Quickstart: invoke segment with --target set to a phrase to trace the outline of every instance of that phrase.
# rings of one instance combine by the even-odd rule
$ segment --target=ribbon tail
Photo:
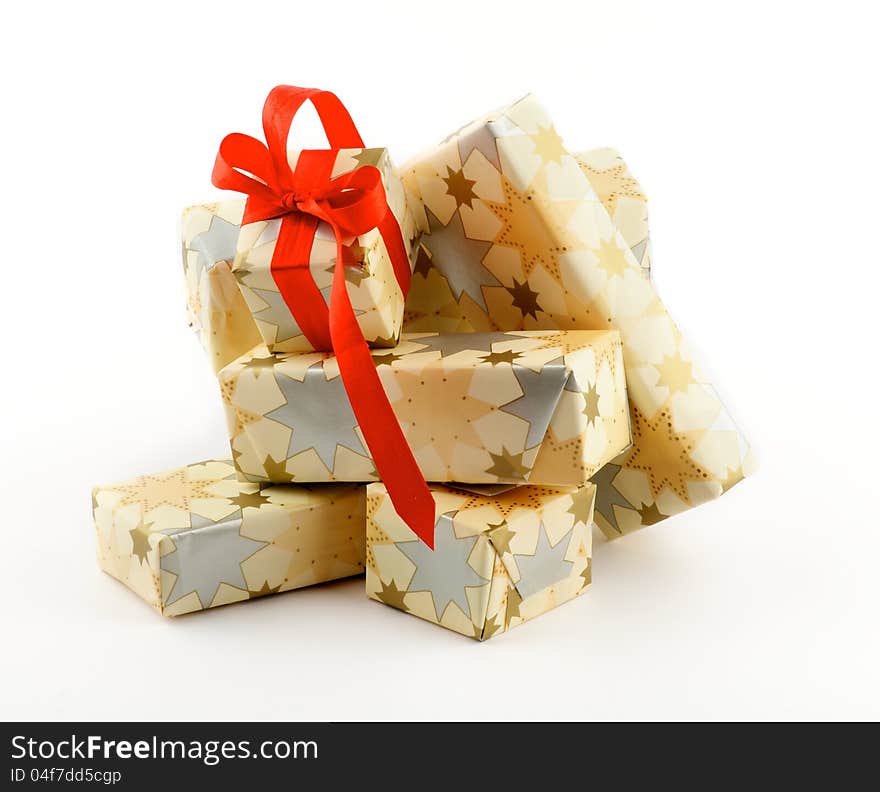
[[[423,542],[433,550],[434,545],[435,509],[433,498],[409,446],[379,378],[374,361],[357,321],[347,292],[342,261],[341,231],[334,226],[337,239],[338,253],[330,299],[329,321],[331,340],[345,388],[355,415],[380,477],[384,482],[397,513]]]

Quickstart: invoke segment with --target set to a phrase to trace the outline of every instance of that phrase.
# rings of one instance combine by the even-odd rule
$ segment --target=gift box
[[[564,490],[521,485],[491,496],[431,484],[436,510],[435,547],[433,552],[415,537],[395,512],[383,483],[367,486],[367,595],[373,599],[481,641],[543,613],[583,593],[591,583],[591,523],[596,492],[594,485]]]
[[[429,481],[532,484],[560,486],[579,486],[631,443],[619,334],[615,331],[527,332],[449,335],[419,334],[404,336],[396,349],[371,351],[377,373],[422,474]],[[253,481],[375,481],[379,478],[361,435],[332,355],[323,353],[242,357],[219,373],[234,461],[243,478]]]
[[[647,198],[639,184],[618,152],[611,148],[598,148],[585,152],[578,152],[573,155],[623,240],[629,248],[638,264],[646,274],[650,274],[651,264],[651,249],[648,219]]]
[[[244,299],[264,343],[274,352],[310,352],[314,348],[297,323],[276,280],[277,270],[273,274],[273,260],[282,217],[248,223],[241,226],[232,262],[232,270],[239,283]],[[384,238],[377,228],[354,238],[346,237],[343,249],[346,288],[359,325],[368,344],[373,347],[394,347],[401,331],[404,300]],[[291,169],[295,170],[300,156],[326,154],[334,157],[330,179],[349,174],[362,165],[372,165],[380,171],[388,206],[399,224],[406,248],[410,252],[416,231],[412,217],[407,208],[404,191],[386,150],[379,148],[343,149],[333,152],[290,152],[288,158]],[[328,304],[337,256],[337,242],[332,228],[324,221],[316,223],[313,239],[304,251],[311,277],[324,299]]]
[[[235,255],[244,204],[243,199],[189,207],[183,211],[181,219],[181,233],[189,325],[197,333],[215,372],[262,342],[262,338],[231,270]]]
[[[174,616],[363,573],[365,557],[365,487],[356,485],[261,486],[239,481],[231,461],[207,461],[94,489],[92,496],[99,566],[165,615]]]
[[[699,369],[681,335],[625,240],[613,223],[579,162],[567,152],[551,120],[531,96],[470,124],[406,165],[401,171],[416,220],[423,233],[406,310],[405,331],[454,332],[565,328],[570,329],[617,328],[621,333],[631,409],[633,447],[592,477],[597,486],[596,522],[611,538],[657,521],[721,494],[741,479],[753,465],[752,455],[708,379]]]

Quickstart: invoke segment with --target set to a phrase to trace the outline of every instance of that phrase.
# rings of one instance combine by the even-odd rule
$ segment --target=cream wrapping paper
[[[527,332],[451,335],[422,334],[405,336],[393,350],[373,350],[373,357],[384,389],[426,480],[578,486],[629,445],[631,439],[619,336],[615,331]],[[219,376],[235,465],[245,479],[257,481],[377,481],[377,474],[358,429],[333,356],[325,353],[275,356],[247,355],[223,369]]]
[[[460,332],[552,328],[617,328],[622,336],[633,431],[633,447],[592,477],[597,486],[596,522],[612,538],[714,498],[739,481],[754,466],[751,453],[706,376],[700,371],[681,335],[623,236],[616,228],[577,159],[568,153],[548,116],[531,96],[470,124],[400,169],[413,213],[423,233],[404,325],[406,331]]]
[[[583,593],[591,585],[591,524],[596,491],[593,484],[570,490],[556,490],[524,485],[496,495],[481,495],[432,484],[436,509],[435,550],[428,550],[397,515],[382,483],[367,485],[367,595],[373,599],[478,640],[484,640],[529,620]]]
[[[93,489],[92,498],[99,566],[164,615],[174,616],[363,573],[365,557],[365,487],[356,485],[263,486],[238,481],[231,461],[212,460]]]
[[[240,227],[232,268],[264,342],[272,352],[307,352],[313,349],[293,318],[272,275],[271,264],[282,219],[253,222]],[[375,347],[393,347],[398,339],[402,322],[404,298],[395,276],[391,259],[379,231],[374,229],[356,238],[345,240],[345,277],[350,300],[367,343]],[[412,216],[408,211],[404,192],[386,149],[339,149],[330,178],[350,172],[363,165],[377,167],[381,173],[388,205],[400,225],[405,248],[409,254],[415,232]],[[328,305],[337,253],[336,239],[330,226],[323,221],[318,223],[308,262],[312,277]],[[289,153],[290,167],[294,169],[300,152]]]

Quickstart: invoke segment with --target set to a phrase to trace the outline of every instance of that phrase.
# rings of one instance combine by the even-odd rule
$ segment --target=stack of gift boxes
[[[433,501],[432,535],[426,537],[398,512],[392,483],[375,462],[376,440],[369,444],[352,408],[352,386],[332,348],[316,350],[294,317],[297,295],[279,272],[279,240],[287,215],[249,219],[244,198],[188,208],[182,219],[183,253],[190,319],[214,367],[227,419],[231,456],[96,489],[93,499],[100,565],[166,615],[177,615],[366,572],[368,597],[479,640],[489,638],[581,594],[592,584],[592,526],[610,540],[721,495],[749,471],[752,455],[710,383],[700,371],[651,283],[646,198],[619,155],[609,148],[571,155],[535,98],[527,97],[463,128],[397,170],[384,149],[334,148],[331,179],[375,167],[408,255],[411,283],[399,283],[384,235],[375,229],[347,237],[299,195],[293,213],[315,215],[297,265],[329,305],[338,268],[376,373]],[[303,154],[288,153],[291,175]]]

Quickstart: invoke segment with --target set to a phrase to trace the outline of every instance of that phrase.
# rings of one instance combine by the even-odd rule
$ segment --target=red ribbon
[[[335,178],[329,178],[340,148],[365,148],[348,111],[333,92],[279,85],[270,92],[263,109],[263,127],[267,143],[237,132],[226,136],[221,143],[211,179],[215,186],[244,193],[248,196],[242,224],[281,217],[281,225],[271,265],[273,277],[292,315],[314,349],[334,352],[349,400],[379,475],[386,485],[396,511],[421,540],[433,548],[434,502],[383,388],[372,357],[350,303],[344,276],[343,239],[378,229],[383,238],[404,298],[409,290],[410,268],[399,225],[389,207],[379,169],[366,165]],[[322,123],[331,149],[301,152],[295,170],[291,170],[287,156],[287,139],[293,118],[305,101],[312,102]],[[309,271],[309,254],[319,220],[327,223],[333,230],[337,245],[337,256],[328,308]]]

